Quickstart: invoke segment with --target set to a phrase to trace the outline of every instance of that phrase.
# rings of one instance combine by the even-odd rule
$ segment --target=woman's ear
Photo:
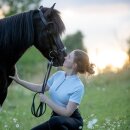
[[[76,70],[77,70],[77,64],[75,62],[73,65],[73,69]]]

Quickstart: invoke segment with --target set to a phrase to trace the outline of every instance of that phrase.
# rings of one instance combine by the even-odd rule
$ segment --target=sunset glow
[[[122,68],[128,59],[128,55],[124,52],[120,50],[103,50],[105,51],[101,51],[97,53],[89,55],[91,60],[91,62],[93,62],[96,66],[97,71],[100,70],[102,70],[106,68],[107,67],[111,67],[112,72],[113,71],[117,71],[117,70]]]
[[[3,18],[4,18],[3,12],[4,11],[0,10],[0,19]]]
[[[90,59],[96,66],[97,71],[102,71],[107,68],[115,72],[123,67],[124,65],[128,60],[127,50],[128,46],[127,45],[126,40],[129,36],[130,32],[129,27],[130,27],[129,16],[130,15],[128,6],[124,4],[118,4],[116,5],[104,5],[106,6],[98,5],[84,5],[81,7],[71,8],[67,8],[62,11],[62,17],[64,22],[66,26],[66,33],[69,34],[75,33],[77,30],[81,30],[82,33],[83,31],[84,39],[84,45],[87,49]]]

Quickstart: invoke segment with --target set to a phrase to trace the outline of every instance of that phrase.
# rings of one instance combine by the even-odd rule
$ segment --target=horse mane
[[[18,60],[23,54],[32,44],[34,40],[34,33],[32,16],[34,11],[29,11],[27,12],[26,12],[18,14],[8,17],[1,19],[0,20],[0,105],[2,105],[7,95],[7,89],[10,84],[12,81],[13,80],[9,78],[9,75],[13,75],[12,76],[15,74],[15,70],[14,66]]]
[[[27,49],[30,45],[31,46],[34,40],[33,38],[34,36],[34,32],[32,19],[33,11],[29,11],[27,12],[26,12],[18,14],[11,16],[5,18],[0,20],[0,54],[3,55],[9,55],[11,57],[10,53],[11,54],[13,54],[13,56],[17,55],[17,53],[23,54],[23,50]]]
[[[54,27],[53,25],[51,29],[53,30],[53,33],[54,31],[57,35],[58,34],[62,35],[60,34],[64,33],[65,29],[65,26],[61,18],[60,13],[58,10],[54,9],[53,9],[50,15],[47,16],[47,21],[49,22],[53,22],[54,23]],[[50,8],[44,7],[41,11],[44,13]]]
[[[18,60],[24,53],[29,47],[33,45],[34,37],[34,32],[32,19],[33,11],[29,11],[29,12],[22,13],[11,16],[0,20],[0,66],[3,66],[4,64],[4,68],[6,65],[6,69],[12,68]],[[8,70],[7,73],[9,73]],[[1,72],[0,73],[2,76]]]

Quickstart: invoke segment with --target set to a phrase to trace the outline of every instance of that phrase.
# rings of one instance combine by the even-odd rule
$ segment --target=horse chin
[[[57,59],[59,60],[54,60],[53,62],[53,66],[58,67],[63,66],[64,60],[62,59]]]
[[[56,67],[62,66],[64,65],[58,62],[53,62],[53,66]]]

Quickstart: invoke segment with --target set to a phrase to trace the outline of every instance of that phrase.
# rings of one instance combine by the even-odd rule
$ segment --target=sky
[[[68,34],[72,34],[76,32],[78,30],[82,31],[82,32],[84,36],[84,44],[86,48],[87,46],[88,53],[92,62],[95,62],[98,67],[100,68],[104,68],[109,65],[114,67],[117,68],[121,68],[126,60],[128,59],[126,52],[128,48],[126,40],[130,37],[130,0],[68,0],[64,1],[60,0],[47,0],[42,2],[43,6],[45,6],[50,7],[53,3],[57,3],[56,4],[55,8],[59,10],[61,12],[61,16],[66,27],[66,31],[63,37],[67,35]]]
[[[128,58],[128,56],[126,52],[128,49],[127,39],[130,37],[130,0],[64,0],[43,0],[40,4],[46,7],[50,7],[55,3],[56,3],[55,8],[61,12],[61,17],[66,27],[66,31],[65,32],[62,36],[63,39],[67,34],[72,34],[79,30],[83,33],[84,37],[83,42],[84,42],[84,46],[87,48],[89,57],[90,57],[90,62],[91,62],[95,63],[98,69],[102,69],[108,66],[112,66],[114,70],[116,67],[117,69],[122,67]]]

